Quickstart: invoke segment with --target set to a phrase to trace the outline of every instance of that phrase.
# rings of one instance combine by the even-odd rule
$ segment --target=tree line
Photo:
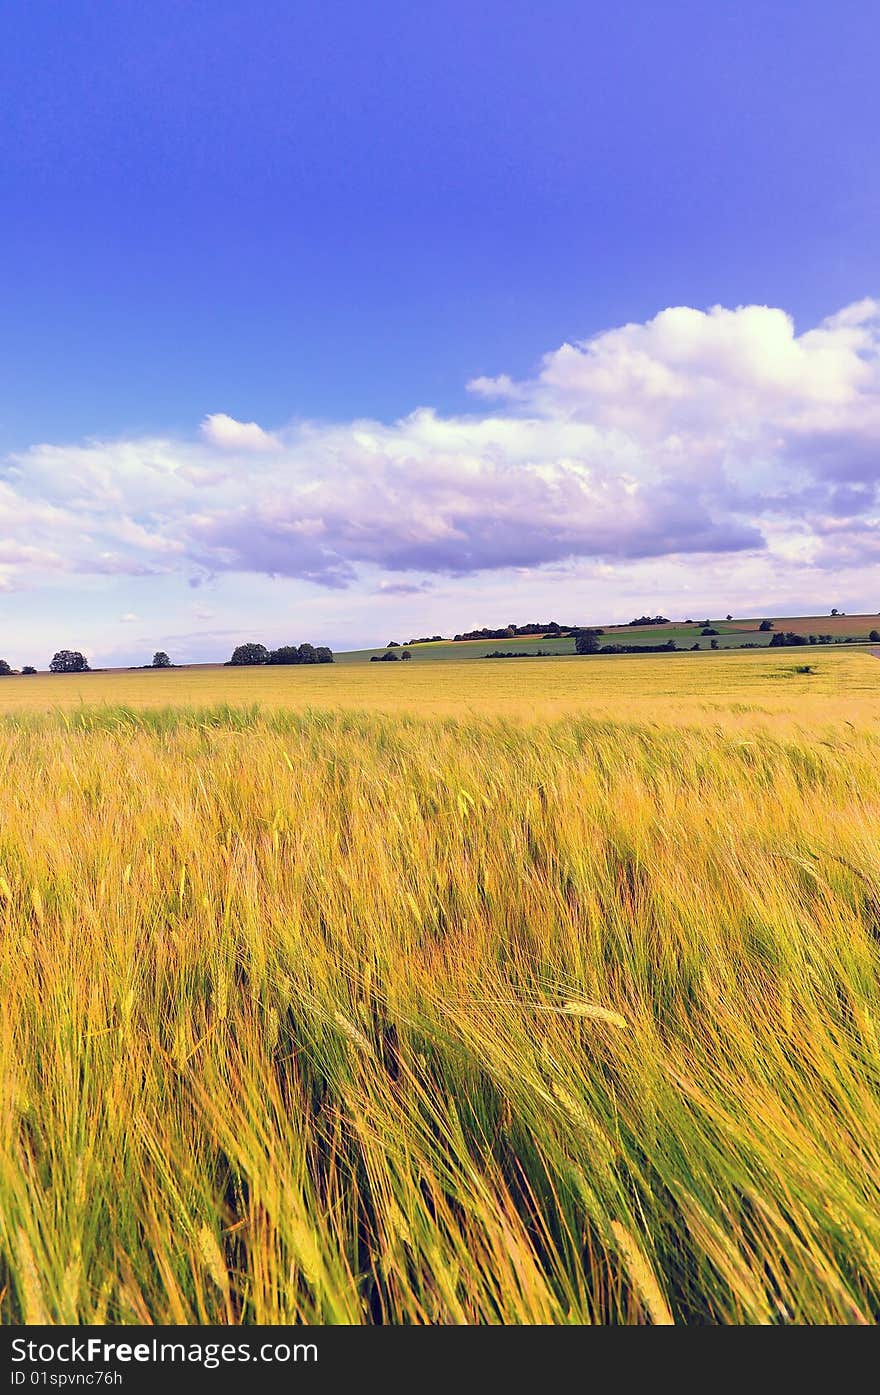
[[[54,653],[47,670],[54,674],[73,674],[90,672],[91,669],[87,659],[81,651],[63,649]],[[141,667],[148,668],[168,668],[175,667],[165,651],[156,651],[150,664]],[[17,671],[11,667],[5,659],[0,659],[0,676],[14,675]],[[33,665],[23,665],[20,671],[21,676],[36,675],[38,671]]]
[[[324,645],[316,647],[308,643],[282,646],[271,651],[261,643],[247,642],[236,647],[225,666],[292,665],[333,663],[335,659],[332,650]]]
[[[559,657],[554,651],[539,649],[532,651],[520,651],[498,650],[487,653],[483,657],[487,659],[497,659],[543,657]]]
[[[302,664],[321,664],[335,662],[332,650],[325,646],[316,647],[308,643],[283,646],[273,651],[258,643],[246,643],[236,647],[226,666],[245,666],[269,664],[287,665]],[[49,672],[55,674],[77,674],[91,671],[88,660],[81,651],[62,649],[55,653],[49,665]],[[175,667],[166,651],[155,651],[151,663],[140,667],[148,669],[167,669]],[[10,676],[17,673],[5,659],[0,659],[0,676]],[[37,669],[31,665],[24,665],[20,671],[22,676],[36,675]]]
[[[811,634],[806,636],[790,631],[774,633],[770,641],[770,647],[794,647],[810,645],[848,644],[860,642],[856,637],[848,636],[834,636],[830,634]],[[874,643],[880,642],[880,630],[873,629],[869,632],[868,641]]]
[[[572,625],[561,625],[554,620],[546,624],[535,622],[519,625],[511,623],[504,627],[494,629],[484,628],[453,635],[454,642],[472,640],[513,638],[536,635],[561,638],[575,634],[579,627]]]
[[[56,652],[49,664],[49,673],[78,673],[90,671],[90,667],[86,658],[81,652],[64,649]],[[0,676],[9,676],[18,672],[10,666],[6,659],[0,659]],[[32,665],[23,665],[20,671],[21,676],[37,675],[38,670]]]

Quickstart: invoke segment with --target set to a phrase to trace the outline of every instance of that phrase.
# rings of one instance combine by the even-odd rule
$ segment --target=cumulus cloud
[[[241,422],[224,413],[214,413],[205,417],[201,426],[202,435],[211,444],[225,450],[263,451],[277,449],[279,445],[276,437],[262,429],[256,422]]]
[[[486,409],[452,417],[422,407],[396,422],[301,423],[274,434],[218,412],[207,417],[196,440],[153,438],[34,446],[0,468],[0,586],[20,585],[49,570],[134,576],[181,572],[195,585],[211,575],[240,572],[299,578],[332,589],[351,587],[369,569],[384,594],[409,594],[433,577],[559,566],[578,558],[616,569],[647,559],[748,555],[817,569],[862,567],[877,559],[880,470],[880,301],[862,300],[799,334],[788,314],[774,307],[667,308],[648,322],[615,328],[546,354],[532,379],[480,378],[468,385]]]
[[[831,422],[865,408],[877,419],[879,301],[866,299],[844,309],[798,337],[791,317],[781,309],[754,305],[732,309],[716,306],[706,312],[686,307],[668,308],[644,324],[628,324],[575,344],[566,344],[544,356],[537,377],[519,385],[507,377],[475,379],[469,386],[478,395],[510,400],[538,411],[631,430],[634,424],[651,435],[703,425],[716,431],[722,424],[741,420],[747,409],[789,425]]]

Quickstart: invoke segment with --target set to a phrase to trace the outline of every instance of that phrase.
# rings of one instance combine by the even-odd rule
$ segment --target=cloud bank
[[[799,334],[784,310],[762,306],[666,309],[646,323],[615,328],[547,353],[533,378],[483,377],[469,383],[476,410],[451,417],[422,406],[391,425],[365,419],[339,424],[297,422],[274,432],[219,412],[206,417],[196,439],[140,438],[37,445],[6,460],[0,471],[0,589],[23,589],[60,576],[186,574],[193,582],[227,572],[298,578],[324,588],[351,588],[368,568],[391,595],[424,585],[427,578],[540,568],[582,558],[616,569],[645,559],[760,558],[762,569],[862,570],[880,559],[880,302],[866,298]]]

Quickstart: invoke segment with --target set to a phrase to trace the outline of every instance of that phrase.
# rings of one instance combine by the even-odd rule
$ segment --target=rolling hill
[[[574,639],[536,636],[519,636],[510,639],[448,640],[405,646],[416,662],[432,662],[479,658],[500,650],[531,654],[542,651],[560,655],[574,655]],[[804,635],[831,635],[835,641],[868,642],[872,630],[880,631],[880,614],[793,617],[768,615],[776,632],[792,631]],[[708,651],[711,637],[700,635],[705,622],[672,621],[668,624],[639,627],[624,625],[604,625],[603,644],[660,645],[672,640],[680,648],[690,648],[696,643]],[[716,630],[719,649],[740,648],[746,645],[769,646],[773,633],[759,629],[763,617],[752,618],[710,619],[709,626]],[[337,663],[361,663],[387,652],[385,647],[336,653],[335,658]]]

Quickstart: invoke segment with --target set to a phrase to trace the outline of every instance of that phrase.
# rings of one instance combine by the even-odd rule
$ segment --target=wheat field
[[[0,831],[0,1312],[4,1323],[875,1323],[880,1312],[880,664],[863,652],[806,655],[751,653],[256,672],[221,670],[2,680],[0,750],[5,790]]]

